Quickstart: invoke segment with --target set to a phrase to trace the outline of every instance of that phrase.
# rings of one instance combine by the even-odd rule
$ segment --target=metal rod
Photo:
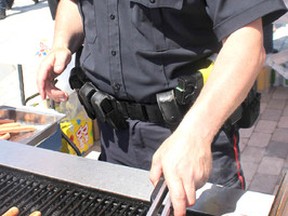
[[[168,194],[168,200],[167,198],[166,203],[163,210],[161,214],[161,216],[169,216],[171,212],[171,209],[172,205],[171,200]]]
[[[34,203],[42,203],[41,201],[44,197],[44,200],[47,196],[47,193],[48,195],[50,191],[48,190],[46,191],[38,197],[36,199],[33,203],[27,205],[25,209],[22,211],[21,210],[20,216],[27,215],[27,212],[30,211],[31,207],[33,207]]]
[[[89,194],[85,194],[81,195],[80,200],[77,201],[79,202],[76,202],[70,210],[70,211],[65,213],[68,215],[74,215],[72,214],[76,215],[73,213],[77,211],[76,210],[81,208],[83,206],[82,203],[88,199],[89,199],[90,194],[89,196]]]
[[[28,197],[26,193],[25,195],[26,199],[23,199],[20,201],[17,202],[21,203],[16,206],[20,209],[21,209],[21,208],[26,206],[30,204],[30,201],[34,199],[36,197],[40,195],[38,194],[43,194],[41,193],[46,191],[46,189],[45,188],[41,188],[41,185],[37,184],[36,187],[31,188],[31,192],[30,190],[26,191],[28,192]],[[22,201],[24,200],[24,202]]]
[[[57,198],[58,200],[60,196],[61,197],[65,192],[65,190],[61,190],[59,189],[56,193],[52,195],[52,198],[49,198],[49,202],[46,203],[46,205],[42,206],[41,207],[40,209],[39,207],[39,211],[43,212],[48,211],[44,214],[46,215],[50,215],[51,214],[52,216],[53,211],[58,208],[59,205],[52,205]]]
[[[20,194],[25,190],[27,190],[27,188],[29,188],[32,184],[32,182],[29,182],[29,183],[25,185],[21,185],[21,183],[20,183],[15,187],[11,189],[12,190],[8,192],[12,195],[9,198],[7,199],[4,201],[8,203]],[[20,189],[19,190],[15,190],[18,188],[20,187]],[[6,194],[3,195],[7,196]],[[12,193],[14,194],[11,194]]]
[[[97,211],[96,210],[99,206],[103,206],[104,201],[105,203],[105,198],[100,201],[99,199],[100,202],[96,203],[94,207],[93,205],[93,209],[92,207],[91,210],[85,215],[90,216],[95,215],[95,212],[93,211]]]
[[[147,216],[157,216],[159,210],[162,205],[162,203],[166,196],[168,192],[168,188],[166,183],[164,179],[165,178],[160,178],[160,179],[157,184],[152,194],[152,196],[156,195],[154,200],[151,205],[148,212],[147,211]]]
[[[99,197],[96,197],[92,198],[84,207],[83,205],[83,209],[76,215],[74,216],[82,216],[83,215],[83,211],[84,213],[88,208],[89,210],[89,206],[90,207],[92,203],[96,202],[96,199]]]
[[[58,215],[64,215],[68,212],[65,213],[66,210],[67,212],[67,210],[78,198],[82,196],[82,195],[81,191],[80,193],[75,193],[77,192],[72,191],[72,193],[66,197],[67,201],[65,201],[65,205],[61,208],[61,211],[59,211]],[[67,215],[69,215],[68,213]]]
[[[16,199],[14,199],[13,203],[17,204],[21,203],[22,200],[25,200],[25,197],[30,196],[31,196],[32,193],[33,195],[33,191],[38,188],[39,183],[35,183],[37,184],[34,184],[23,194]],[[20,204],[18,207],[20,208]]]
[[[106,210],[110,208],[111,209],[113,208],[110,206],[113,206],[113,200],[108,201],[107,199],[104,203],[105,203],[103,206],[102,210],[96,215],[102,216],[100,215],[105,215]]]
[[[21,101],[22,105],[25,105],[25,93],[24,84],[23,73],[23,69],[21,64],[18,64],[17,67],[18,75],[19,83],[20,93]]]

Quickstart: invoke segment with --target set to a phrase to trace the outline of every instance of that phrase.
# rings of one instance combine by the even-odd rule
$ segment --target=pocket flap
[[[131,0],[131,2],[137,3],[142,5],[148,8],[170,8],[179,10],[182,9],[183,4],[183,0]]]

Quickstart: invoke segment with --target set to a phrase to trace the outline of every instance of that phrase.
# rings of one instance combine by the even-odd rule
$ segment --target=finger
[[[49,55],[42,61],[38,70],[37,77],[37,86],[42,99],[46,99],[47,96],[56,101],[62,101],[68,98],[66,94],[57,88],[56,89],[54,83],[54,79],[59,75],[65,70],[66,66],[71,60],[71,53],[69,50],[63,49],[65,50],[60,50],[53,52]]]
[[[46,83],[49,78],[49,83],[51,79],[51,77],[49,77],[49,72],[53,70],[53,66],[50,64],[46,64],[46,62],[43,62],[39,67],[37,75],[37,86],[39,93],[40,94],[42,99],[46,99]]]
[[[29,216],[41,216],[42,215],[40,211],[36,211],[32,212]]]
[[[3,216],[18,216],[19,214],[19,209],[17,207],[13,207],[11,208],[2,215]]]
[[[37,79],[37,83],[38,89],[42,99],[46,99],[47,96],[53,100],[57,102],[65,101],[69,98],[68,97],[67,93],[64,92],[55,86],[55,79],[58,75],[59,74],[55,73],[54,74],[53,67],[50,64],[40,67]]]
[[[187,200],[184,186],[183,185],[181,180],[176,178],[167,178],[165,178],[170,180],[168,181],[166,181],[169,189],[170,198],[171,200],[174,212],[174,216],[182,216],[186,215],[186,208]]]
[[[66,53],[67,52],[60,52],[58,53],[57,53],[54,64],[54,68],[53,69],[55,73],[59,75],[60,74],[65,70],[67,65],[68,65],[71,60],[71,55]]]
[[[46,83],[46,93],[49,98],[57,102],[63,102],[68,100],[68,94],[55,86],[54,81],[53,83],[49,82],[51,83]]]
[[[196,198],[196,188],[193,180],[189,179],[187,179],[189,180],[184,183],[184,188],[186,196],[186,204],[187,206],[191,206],[195,204]]]
[[[52,52],[52,54],[48,55],[41,63],[38,70],[37,75],[37,86],[42,99],[46,99],[47,94],[46,93],[46,89],[49,88],[49,84],[52,83],[54,83],[54,79],[59,75],[55,73],[54,72],[54,68],[55,56]]]
[[[158,159],[157,152],[156,152],[153,157],[152,163],[150,171],[150,180],[155,187],[158,182],[163,173],[162,168],[160,161],[160,159]]]
[[[186,196],[186,205],[189,206],[194,205],[196,200],[196,188],[197,190],[196,184],[196,180],[194,175],[193,172],[189,174],[187,171],[186,173],[182,173],[182,181]]]

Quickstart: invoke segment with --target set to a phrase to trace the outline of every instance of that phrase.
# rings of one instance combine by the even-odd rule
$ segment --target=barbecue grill
[[[20,210],[22,215],[29,215],[32,211],[40,210],[43,215],[51,216],[58,215],[73,216],[79,215],[83,216],[90,215],[127,215],[131,216],[146,215],[150,205],[150,196],[153,190],[153,187],[149,180],[149,172],[142,170],[122,166],[62,153],[29,145],[22,144],[8,141],[0,141],[0,215],[12,206],[17,206]],[[246,192],[239,190],[222,188],[211,184],[207,184],[197,192],[198,199],[196,205],[192,208],[187,208],[187,215],[197,216],[198,215],[221,215],[230,212],[236,212],[240,215],[256,215],[263,216],[268,215],[275,196],[248,191]]]
[[[45,178],[38,175],[2,167],[1,166],[0,179],[0,215],[7,211],[12,206],[17,206],[21,211],[21,215],[25,215],[36,210],[40,210],[43,215],[72,215],[76,216],[91,215],[133,215],[137,216],[146,215],[149,203],[116,195],[112,195],[108,193],[90,188],[86,188],[69,183]]]

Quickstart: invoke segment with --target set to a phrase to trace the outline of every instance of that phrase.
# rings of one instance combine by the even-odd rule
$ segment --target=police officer
[[[239,160],[239,136],[237,124],[231,124],[228,131],[223,130],[223,125],[245,98],[253,85],[265,59],[262,26],[273,21],[287,11],[282,0],[244,0],[240,1],[208,0],[128,0],[124,1],[108,0],[60,0],[56,17],[54,43],[50,54],[40,65],[37,82],[42,99],[49,97],[56,101],[66,101],[69,95],[54,86],[54,80],[65,68],[71,59],[71,55],[83,45],[80,63],[89,83],[87,104],[95,103],[90,94],[100,93],[110,100],[125,105],[125,109],[130,110],[124,114],[123,109],[113,110],[112,115],[102,116],[99,124],[101,131],[101,160],[150,170],[150,178],[154,186],[161,176],[165,177],[169,189],[175,215],[185,215],[185,207],[195,203],[195,190],[199,188],[207,181],[230,187],[245,188],[245,182]],[[158,93],[167,93],[176,88],[181,77],[192,74],[202,68],[207,67],[207,59],[214,53],[218,53],[212,71],[195,102],[191,106],[176,129],[172,132],[165,122],[160,122],[157,107],[159,100]],[[115,128],[111,122],[116,124],[121,113],[129,127]],[[93,106],[90,112],[102,113]],[[164,110],[159,107],[161,115]]]

